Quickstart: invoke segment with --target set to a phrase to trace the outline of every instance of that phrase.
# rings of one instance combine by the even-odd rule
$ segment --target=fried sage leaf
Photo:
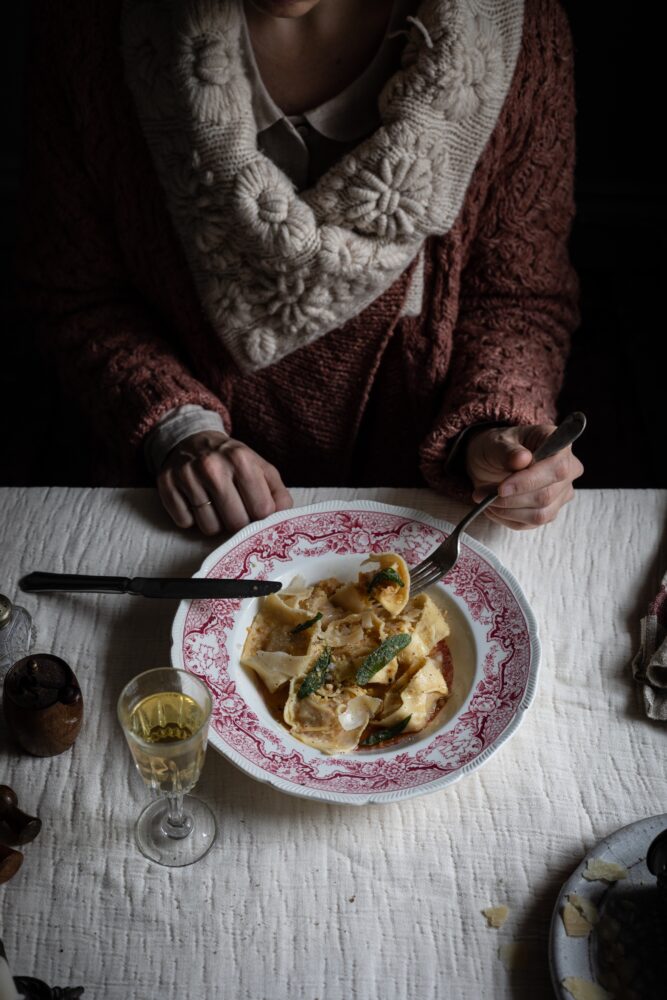
[[[290,634],[294,635],[306,630],[311,627],[315,624],[323,617],[322,612],[318,612],[316,616],[301,623],[296,626],[290,630]]]
[[[331,651],[327,645],[306,675],[298,690],[297,695],[298,699],[302,699],[318,690],[324,683],[332,658]]]
[[[397,572],[393,567],[382,570],[375,574],[367,586],[367,592],[370,594],[375,587],[388,583],[396,584],[403,588],[405,585]]]
[[[411,641],[411,635],[402,633],[390,636],[385,640],[363,660],[356,673],[356,684],[363,685],[369,683],[373,676],[393,659],[399,651],[406,647]]]
[[[405,729],[411,718],[410,714],[393,726],[385,729],[379,730],[371,734],[358,745],[365,746],[372,746],[385,741],[400,734]]]

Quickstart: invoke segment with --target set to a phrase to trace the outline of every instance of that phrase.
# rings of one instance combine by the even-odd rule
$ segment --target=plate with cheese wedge
[[[559,1000],[663,1000],[665,993],[664,968],[664,911],[656,880],[647,866],[647,853],[654,838],[667,829],[667,813],[645,818],[612,832],[587,853],[560,891],[552,915],[549,943],[549,960],[554,991]]]
[[[368,501],[333,501],[276,513],[243,529],[209,555],[196,577],[268,579],[282,583],[279,592],[257,599],[181,602],[172,629],[172,666],[192,672],[209,686],[214,704],[208,742],[246,773],[287,793],[343,804],[388,802],[440,790],[481,766],[516,730],[536,691],[540,652],[536,620],[519,585],[489,549],[468,537],[454,570],[422,594],[411,596],[409,571],[447,537],[453,526],[419,511]]]

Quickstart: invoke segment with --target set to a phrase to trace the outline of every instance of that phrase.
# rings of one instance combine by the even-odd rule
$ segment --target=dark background
[[[585,411],[590,423],[576,450],[587,470],[578,485],[589,487],[667,487],[667,451],[661,411],[665,393],[658,361],[664,326],[659,309],[659,291],[664,285],[664,203],[659,194],[662,107],[658,112],[658,97],[662,94],[660,32],[651,28],[645,9],[637,8],[637,18],[631,22],[632,8],[625,8],[624,20],[614,14],[615,5],[604,5],[602,13],[592,12],[585,3],[562,2],[569,16],[575,45],[578,152],[576,179],[577,217],[571,240],[571,255],[580,276],[582,288],[582,323],[574,338],[566,382],[560,400],[561,415],[576,408]],[[0,356],[0,485],[94,485],[88,466],[88,444],[83,421],[57,390],[36,358],[12,302],[11,279],[17,193],[20,179],[24,45],[27,19],[27,4],[9,4],[4,12],[5,28],[0,46],[4,121],[0,133],[0,316],[3,324]]]

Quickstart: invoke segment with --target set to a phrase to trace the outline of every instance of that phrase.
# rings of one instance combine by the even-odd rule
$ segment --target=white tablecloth
[[[23,756],[0,736],[0,781],[15,787],[21,807],[43,819],[42,833],[25,851],[23,868],[0,892],[0,930],[14,974],[39,976],[51,985],[85,985],[85,1000],[366,1000],[537,1000],[551,996],[547,954],[548,926],[558,888],[597,840],[629,822],[666,811],[664,728],[643,718],[637,706],[628,664],[638,640],[639,622],[667,561],[664,536],[667,491],[580,491],[554,525],[518,534],[479,519],[470,532],[494,550],[520,582],[539,622],[543,655],[538,695],[517,734],[479,770],[441,792],[387,805],[357,808],[308,802],[255,782],[210,749],[198,791],[219,817],[219,841],[207,857],[194,867],[171,871],[144,860],[133,843],[132,824],[147,799],[115,718],[116,698],[128,678],[147,668],[169,662],[170,627],[176,603],[97,595],[18,595],[18,579],[30,570],[131,575],[190,575],[219,542],[174,530],[152,490],[24,489],[0,489],[1,590],[29,609],[39,629],[38,650],[55,652],[72,664],[82,686],[86,712],[85,727],[72,751],[47,760]],[[297,505],[328,499],[370,498],[422,510],[455,521],[465,508],[424,490],[293,490]],[[499,944],[526,942],[527,966],[508,972],[498,956]],[[480,909],[502,903],[510,906],[510,918],[499,931],[488,928]]]

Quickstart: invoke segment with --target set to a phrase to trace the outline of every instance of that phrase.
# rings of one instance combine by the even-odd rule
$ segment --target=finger
[[[193,508],[193,514],[197,525],[204,535],[214,535],[221,532],[223,526],[218,514],[215,504],[211,500]]]
[[[225,528],[228,532],[233,534],[249,524],[251,519],[247,511],[244,503],[233,481],[230,479],[229,487],[222,498],[217,502],[217,509]]]
[[[267,483],[272,495],[276,511],[284,510],[292,508],[293,504],[293,498],[283,483],[280,475],[277,469],[268,463],[264,463],[264,473]]]
[[[194,464],[194,468],[204,488],[213,502],[221,522],[227,530],[233,533],[239,531],[252,521],[267,514],[273,513],[274,508],[273,499],[261,475],[256,473],[260,481],[258,485],[253,486],[248,481],[248,472],[252,480],[253,467],[255,471],[259,459],[249,448],[235,448],[223,453],[216,451],[198,457]],[[261,506],[264,499],[265,506]]]
[[[570,483],[552,504],[541,507],[516,507],[506,511],[502,509],[493,511],[494,517],[507,522],[513,527],[518,524],[530,527],[538,527],[552,522],[556,517],[562,506],[574,497],[574,490]],[[487,508],[490,513],[492,508]]]
[[[210,497],[214,500],[217,511],[225,527],[231,532],[236,532],[252,521],[266,517],[276,509],[273,498],[260,467],[261,458],[249,449],[235,447],[222,454],[215,452],[201,456],[195,463],[195,467]]]
[[[243,502],[246,510],[251,520],[257,520],[268,516],[275,511],[275,504],[258,456],[248,449],[239,449],[232,454],[234,484]]]
[[[522,445],[514,443],[510,446],[503,443],[503,448],[499,455],[499,459],[503,468],[513,472],[526,468],[532,460],[532,453]]]
[[[247,525],[250,519],[243,500],[234,481],[229,456],[215,451],[200,456],[195,460],[193,467],[201,486],[212,501],[220,523],[228,532],[234,533]]]
[[[508,428],[509,432],[514,431],[523,445],[533,453],[543,442],[547,440],[556,429],[556,425],[552,423],[537,424],[521,425],[514,428]]]
[[[231,533],[235,533],[247,525],[252,519],[241,494],[236,480],[234,463],[236,456],[231,452],[224,453],[212,452],[197,459],[195,466],[214,504],[219,517],[226,530]],[[242,453],[247,449],[238,449]]]
[[[176,471],[176,484],[189,506],[191,514],[200,530],[207,535],[212,535],[221,531],[221,525],[215,500],[208,493],[204,484],[200,480],[197,471],[192,463],[185,463]]]
[[[528,468],[514,474],[502,482],[499,488],[499,494],[501,498],[505,498],[516,495],[535,493],[556,483],[569,482],[579,477],[583,472],[583,466],[569,448],[560,453],[538,462]]]
[[[490,506],[484,511],[484,515],[490,520],[512,530],[529,530],[535,527],[534,525],[527,524],[496,514]]]
[[[157,477],[157,486],[158,494],[166,510],[176,525],[182,528],[190,528],[194,522],[190,509],[176,486],[172,469],[167,468]]]
[[[475,479],[481,484],[495,484],[509,473],[525,468],[532,460],[532,453],[517,437],[519,428],[508,428],[480,435],[471,443],[472,472]]]
[[[491,506],[499,513],[505,511],[512,518],[511,511],[516,508],[546,508],[557,502],[560,498],[571,486],[570,482],[563,483],[559,482],[542,488],[533,493],[521,494],[495,500]]]

